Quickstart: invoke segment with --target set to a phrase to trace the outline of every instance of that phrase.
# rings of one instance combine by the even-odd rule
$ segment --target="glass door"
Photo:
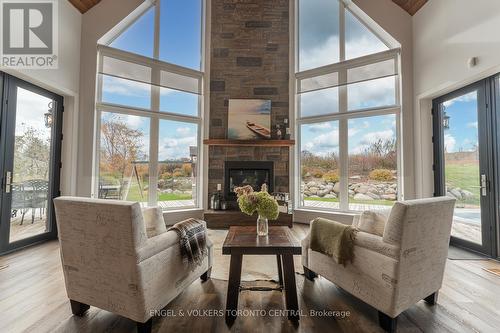
[[[446,195],[456,199],[451,235],[452,243],[488,254],[492,254],[492,240],[491,227],[494,223],[495,210],[494,206],[493,175],[493,153],[491,110],[488,106],[489,96],[489,80],[484,80],[441,97],[433,101],[434,127],[434,152],[435,192],[436,196]]]
[[[45,239],[54,238],[56,234],[52,205],[52,199],[59,194],[59,182],[62,116],[62,97],[4,73],[3,84],[2,125],[1,131],[2,177],[2,188],[0,236],[0,251],[5,252],[37,242]]]

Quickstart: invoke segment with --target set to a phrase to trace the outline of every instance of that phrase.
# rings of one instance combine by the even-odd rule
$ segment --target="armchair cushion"
[[[390,209],[388,210],[372,211],[368,210],[364,211],[361,215],[357,221],[356,226],[360,231],[363,231],[374,235],[383,236],[385,225],[388,219],[390,213]]]
[[[142,209],[144,222],[146,229],[147,238],[151,238],[159,235],[167,231],[166,225],[163,217],[163,213],[160,207],[146,207]]]
[[[357,236],[354,242],[355,245],[376,252],[394,259],[398,259],[400,250],[398,246],[384,242],[381,236],[376,235],[361,231],[357,233]]]

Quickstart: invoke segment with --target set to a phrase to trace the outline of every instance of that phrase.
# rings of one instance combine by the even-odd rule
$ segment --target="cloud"
[[[191,132],[191,128],[189,127],[179,127],[176,129],[176,133],[181,137],[186,137],[192,134]]]
[[[125,123],[131,127],[135,129],[137,129],[140,127],[145,125],[145,121],[148,119],[142,117],[130,115],[124,115],[119,117],[125,122]]]
[[[462,102],[466,103],[467,102],[476,101],[477,99],[477,93],[478,92],[474,91],[473,92],[466,94],[450,100],[444,102],[443,104],[445,108],[451,107],[454,104],[458,102]]]
[[[455,150],[456,143],[456,139],[450,134],[449,133],[444,135],[444,147],[446,152],[454,152]]]
[[[22,88],[18,88],[17,93],[16,127],[15,132],[15,136],[23,135],[28,128],[34,128],[38,133],[39,138],[46,139],[50,138],[51,132],[50,128],[45,127],[45,120],[44,115],[49,109],[49,104],[52,100],[48,98],[29,91]]]
[[[469,128],[473,128],[478,129],[478,123],[477,121],[475,122],[471,122],[467,123],[467,127]]]
[[[395,95],[395,77],[387,77],[348,85],[348,109],[353,110],[381,106],[392,105],[396,104]]]
[[[349,141],[349,152],[353,154],[358,154],[363,152],[370,147],[370,145],[379,140],[390,140],[395,138],[394,130],[390,129],[385,130],[377,131],[367,133],[363,135],[359,142],[352,142],[355,140]],[[349,131],[353,131],[350,128]],[[354,129],[355,132],[358,129]]]
[[[323,156],[333,152],[338,151],[339,141],[339,130],[336,128],[328,132],[315,137],[311,140],[302,145],[302,150],[305,150],[313,152],[318,155],[322,155]]]
[[[326,130],[331,129],[331,123],[329,122],[322,122],[324,123],[309,124],[307,125],[307,129],[311,132],[315,133],[318,132],[323,132]]]
[[[180,138],[176,138],[168,137],[161,139],[159,147],[159,160],[175,160],[183,158],[189,158],[190,154],[189,146],[197,146],[197,141],[196,136],[190,136],[188,137]]]
[[[320,67],[326,65],[334,63],[339,61],[339,39],[337,35],[332,35],[322,44],[316,46],[308,49],[301,48],[299,54],[299,60],[300,70],[303,70]]]
[[[339,103],[338,100],[338,88],[331,88],[305,93],[300,95],[300,109],[301,117],[305,117],[309,116],[330,114],[338,112]]]
[[[150,85],[134,81],[127,80],[115,77],[109,76],[103,76],[103,82],[102,89],[103,93],[116,94],[129,96],[136,97],[143,97],[151,93],[151,87]]]
[[[395,137],[394,132],[392,129],[387,129],[389,130],[385,130],[374,132],[370,132],[365,134],[360,142],[362,144],[370,144],[379,140],[389,140],[394,138]]]

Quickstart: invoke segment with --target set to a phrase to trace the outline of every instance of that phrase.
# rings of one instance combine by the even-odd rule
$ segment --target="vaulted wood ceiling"
[[[410,15],[414,15],[428,0],[391,0],[395,3],[407,11]],[[84,13],[100,2],[102,0],[70,0],[68,1],[74,5],[81,13]]]
[[[401,7],[411,15],[413,16],[414,14],[428,2],[428,0],[391,0],[395,3]]]
[[[98,4],[101,0],[67,0],[83,14],[94,6]]]

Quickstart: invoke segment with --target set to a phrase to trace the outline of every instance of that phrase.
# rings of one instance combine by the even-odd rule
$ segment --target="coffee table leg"
[[[295,274],[293,256],[292,254],[282,254],[283,262],[284,277],[285,287],[285,292],[286,308],[289,312],[289,319],[299,320],[298,309],[298,304],[296,288]]]
[[[276,255],[277,259],[277,267],[278,271],[279,283],[280,287],[283,287],[283,271],[282,266],[281,255],[277,254],[279,255]]]
[[[231,254],[230,266],[228,286],[227,294],[226,307],[226,320],[232,321],[237,317],[235,313],[237,309],[241,274],[242,258],[242,254]]]

